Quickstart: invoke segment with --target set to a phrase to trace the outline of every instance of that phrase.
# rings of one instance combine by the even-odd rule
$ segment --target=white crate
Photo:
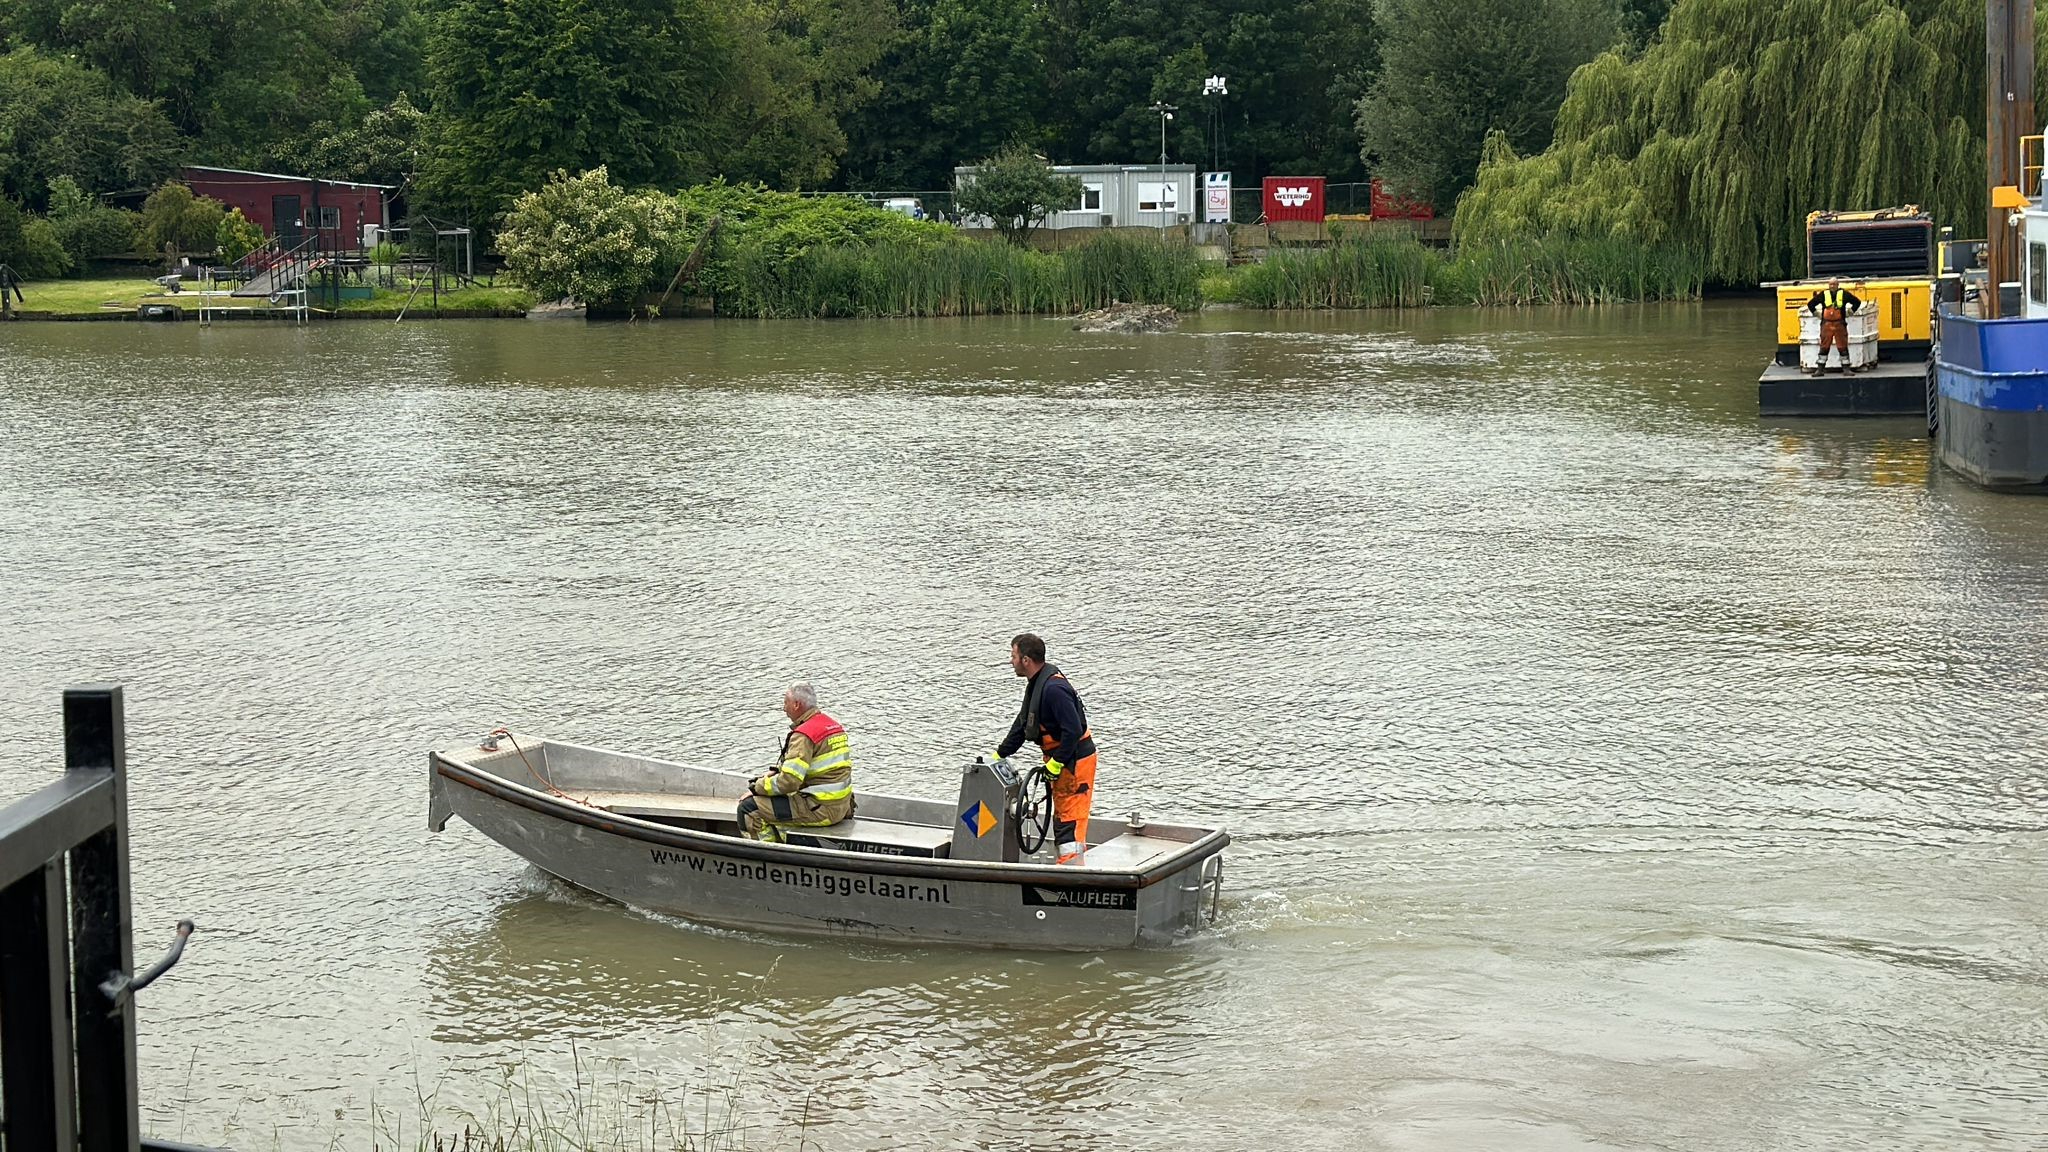
[[[1865,303],[1846,318],[1848,340],[1847,367],[1854,369],[1866,368],[1877,362],[1878,336],[1878,322],[1875,304]],[[1817,314],[1802,311],[1799,318],[1800,330],[1800,367],[1811,372],[1818,364],[1821,320]],[[1831,351],[1829,358],[1830,366],[1841,366],[1841,360]]]

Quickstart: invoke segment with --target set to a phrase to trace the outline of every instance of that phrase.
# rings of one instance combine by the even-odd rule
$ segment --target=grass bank
[[[407,316],[427,316],[438,310],[443,313],[455,312],[465,315],[520,315],[534,305],[534,292],[524,288],[505,285],[478,285],[439,292],[438,302],[430,287],[422,286],[416,293],[411,289],[374,288],[371,300],[345,300],[336,311],[348,318],[395,318],[402,313]]]
[[[145,298],[167,297],[149,278],[131,277],[46,280],[23,283],[21,290],[23,299],[15,306],[24,313],[81,314],[133,312]]]
[[[1271,248],[1265,261],[1204,279],[1204,299],[1272,309],[1404,308],[1432,305],[1579,305],[1698,299],[1705,283],[1704,263],[1696,254],[1674,247],[1641,245],[1612,240],[1544,240],[1469,244],[1449,252],[1422,245],[1410,232],[1367,230],[1322,248]]]
[[[123,277],[98,279],[37,281],[23,285],[19,309],[27,318],[80,318],[132,316],[144,302],[174,304],[196,318],[202,301],[196,289],[173,294],[166,292],[147,278]],[[525,288],[507,285],[481,285],[439,293],[438,313],[468,316],[521,315],[534,304],[534,294]],[[403,311],[406,316],[429,316],[438,310],[432,289],[422,286],[416,294],[409,288],[375,288],[371,299],[344,301],[337,311],[349,318],[395,318]],[[211,303],[229,307],[267,306],[267,300],[213,298]]]

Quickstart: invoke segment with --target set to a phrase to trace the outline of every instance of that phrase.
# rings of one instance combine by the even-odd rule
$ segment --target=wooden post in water
[[[2033,92],[2034,60],[2034,0],[1986,0],[1987,190],[2021,183],[2020,137],[2036,132]],[[1982,315],[1991,319],[2001,315],[2001,284],[2018,279],[2021,268],[2019,231],[2007,223],[2008,209],[1987,204],[1987,267],[1989,283]]]

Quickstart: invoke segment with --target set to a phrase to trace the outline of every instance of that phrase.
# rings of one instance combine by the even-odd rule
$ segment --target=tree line
[[[1713,281],[1734,284],[1798,272],[1805,212],[1917,202],[1969,235],[1983,219],[1982,5],[1974,0],[1676,0],[1256,0],[403,0],[12,0],[0,5],[0,262],[29,248],[74,266],[145,229],[96,205],[98,194],[155,188],[187,162],[403,185],[411,207],[493,228],[520,193],[602,166],[620,187],[669,191],[716,180],[787,190],[929,191],[950,187],[953,167],[1000,155],[1042,156],[1056,163],[1143,162],[1159,155],[1159,102],[1179,106],[1165,133],[1170,159],[1230,168],[1243,185],[1269,173],[1378,179],[1457,213],[1460,242],[1562,237],[1676,246],[1700,254]],[[1228,76],[1228,96],[1203,96],[1204,77]]]
[[[1060,163],[1145,162],[1160,153],[1159,102],[1179,107],[1165,131],[1170,160],[1228,167],[1246,184],[1267,173],[1325,175],[1338,182],[1376,174],[1446,204],[1474,175],[1485,130],[1507,126],[1517,148],[1541,149],[1571,68],[1610,46],[1646,38],[1666,0],[1210,0],[603,0],[12,0],[0,8],[0,196],[33,213],[48,212],[54,180],[68,179],[87,195],[153,187],[187,162],[403,185],[413,207],[486,225],[553,172],[605,168],[623,186],[673,189],[717,178],[787,190],[935,190],[951,187],[953,168],[1020,146]],[[1203,96],[1204,77],[1227,75],[1228,95]]]

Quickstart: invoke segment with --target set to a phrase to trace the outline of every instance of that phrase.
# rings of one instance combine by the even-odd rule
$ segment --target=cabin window
[[[1101,209],[1103,186],[1100,182],[1085,182],[1082,186],[1082,191],[1077,203],[1067,210],[1073,211],[1097,212]]]
[[[322,207],[319,211],[319,228],[327,230],[339,229],[341,225],[341,215],[339,207]]]
[[[1138,210],[1142,212],[1171,211],[1177,207],[1177,184],[1170,182],[1138,182]]]
[[[2029,246],[2029,290],[2031,299],[2037,303],[2048,304],[2048,244],[2032,242]]]

